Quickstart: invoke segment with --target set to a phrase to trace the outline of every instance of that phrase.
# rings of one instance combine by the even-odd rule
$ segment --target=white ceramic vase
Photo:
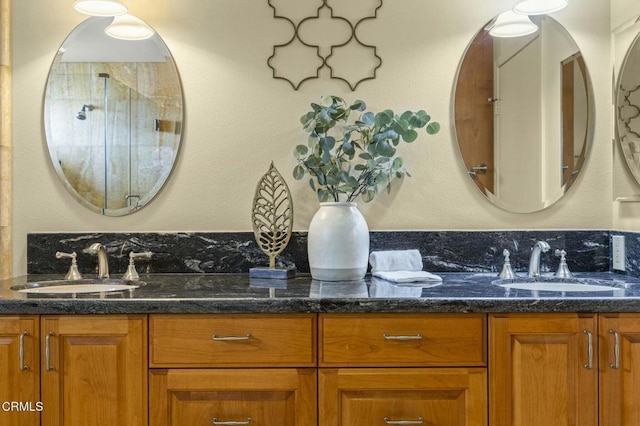
[[[369,252],[369,230],[365,218],[358,209],[356,203],[342,202],[327,202],[321,203],[309,226],[308,239],[308,257],[312,278],[325,281],[344,281],[359,280],[363,278],[367,271]]]

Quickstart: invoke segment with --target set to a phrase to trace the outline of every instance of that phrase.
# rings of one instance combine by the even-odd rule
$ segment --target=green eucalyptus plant
[[[366,112],[366,104],[359,99],[349,106],[342,98],[335,96],[323,96],[319,104],[311,103],[312,110],[303,115],[300,120],[305,131],[309,133],[308,144],[296,146],[294,154],[298,162],[293,171],[293,175],[296,180],[301,180],[309,173],[309,184],[322,202],[331,200],[353,202],[360,196],[365,203],[375,198],[381,188],[389,190],[392,180],[406,175],[410,176],[405,167],[402,157],[396,155],[398,146],[401,141],[409,143],[414,142],[418,136],[416,129],[426,127],[426,132],[431,135],[437,134],[440,128],[439,123],[431,121],[431,117],[423,110],[416,112],[406,111],[399,115],[388,109],[378,113]],[[360,113],[356,120],[348,120],[353,111]]]

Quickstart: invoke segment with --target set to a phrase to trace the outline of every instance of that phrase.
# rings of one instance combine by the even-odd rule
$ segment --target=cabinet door
[[[150,370],[150,424],[155,426],[212,425],[291,426],[317,426],[317,374],[315,369],[170,369],[170,370]]]
[[[94,316],[70,316],[44,316],[41,324],[42,364],[41,375],[44,410],[42,414],[42,425],[85,426],[89,425],[142,426],[147,424],[148,387],[147,352],[147,316],[120,316],[116,315]]]
[[[40,400],[39,361],[39,329],[36,316],[0,316],[0,405],[0,425],[13,425],[17,426],[38,425],[42,408]]]
[[[436,368],[432,369],[420,368],[364,368],[362,369],[320,369],[319,388],[320,399],[319,422],[320,426],[365,426],[390,424],[403,425],[482,426],[487,425],[487,387],[486,368]]]
[[[600,314],[600,342],[600,426],[631,426],[640,425],[640,401],[637,394],[640,389],[640,314]]]
[[[490,316],[489,343],[491,357],[489,366],[490,400],[489,409],[491,426],[529,425],[534,426],[592,426],[597,424],[598,399],[597,378],[597,323],[595,315],[563,314],[511,314]]]

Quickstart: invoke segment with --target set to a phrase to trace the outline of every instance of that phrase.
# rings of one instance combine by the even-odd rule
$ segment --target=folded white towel
[[[385,280],[397,283],[409,283],[413,282],[420,283],[441,283],[442,279],[441,277],[426,271],[376,271],[371,274],[375,277],[381,278]]]
[[[375,251],[370,253],[369,260],[372,272],[381,271],[421,271],[423,268],[422,256],[418,250],[413,249],[411,250],[403,250]]]

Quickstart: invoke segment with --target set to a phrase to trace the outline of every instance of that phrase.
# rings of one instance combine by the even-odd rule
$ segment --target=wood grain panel
[[[50,371],[45,360],[42,366],[42,397],[45,408],[42,417],[42,425],[86,426],[96,424],[138,426],[147,425],[148,388],[147,383],[147,319],[145,315],[129,316],[108,315],[104,316],[47,316],[42,318],[42,352],[46,353],[46,336],[50,334]]]
[[[489,320],[489,348],[491,355],[489,367],[490,400],[489,409],[491,426],[535,425],[572,426],[595,426],[597,422],[597,323],[595,315],[563,314],[511,314],[507,315],[490,315]],[[589,358],[588,347],[588,338],[585,330],[593,334],[593,365],[591,369],[585,368]]]
[[[601,314],[599,324],[601,345],[600,350],[600,426],[615,426],[640,425],[640,400],[637,395],[640,390],[640,314]],[[619,365],[616,366],[616,355],[614,349],[614,336],[611,331],[618,333],[619,351]]]
[[[303,367],[316,365],[316,314],[233,315],[220,315],[152,315],[150,319],[150,367],[157,367],[250,367],[268,366],[273,367]],[[237,337],[241,340],[223,340]],[[214,341],[214,336],[223,339]]]
[[[368,314],[364,315],[348,314],[322,314],[320,318],[320,366],[486,366],[486,315],[482,314]],[[394,339],[403,336],[410,339]]]
[[[416,422],[399,424],[416,424],[446,426],[487,426],[487,377],[485,368],[465,369],[440,368],[436,369],[408,369],[404,368],[384,369],[366,368],[368,369],[320,369],[320,411],[319,418],[321,426],[359,426],[382,425],[392,422]]]
[[[9,410],[4,405],[0,411],[0,425],[31,426],[39,425],[40,415],[36,405],[40,400],[39,340],[38,316],[0,316],[0,403],[27,403],[19,409],[9,406]],[[29,333],[23,337],[24,345],[24,366],[29,368],[25,370],[20,369],[19,355],[20,345],[20,335],[25,332]]]
[[[151,370],[150,375],[150,424],[158,426],[211,425],[216,418],[218,422],[250,422],[251,426],[317,426],[317,374],[315,369],[197,369],[171,369],[169,370]]]

